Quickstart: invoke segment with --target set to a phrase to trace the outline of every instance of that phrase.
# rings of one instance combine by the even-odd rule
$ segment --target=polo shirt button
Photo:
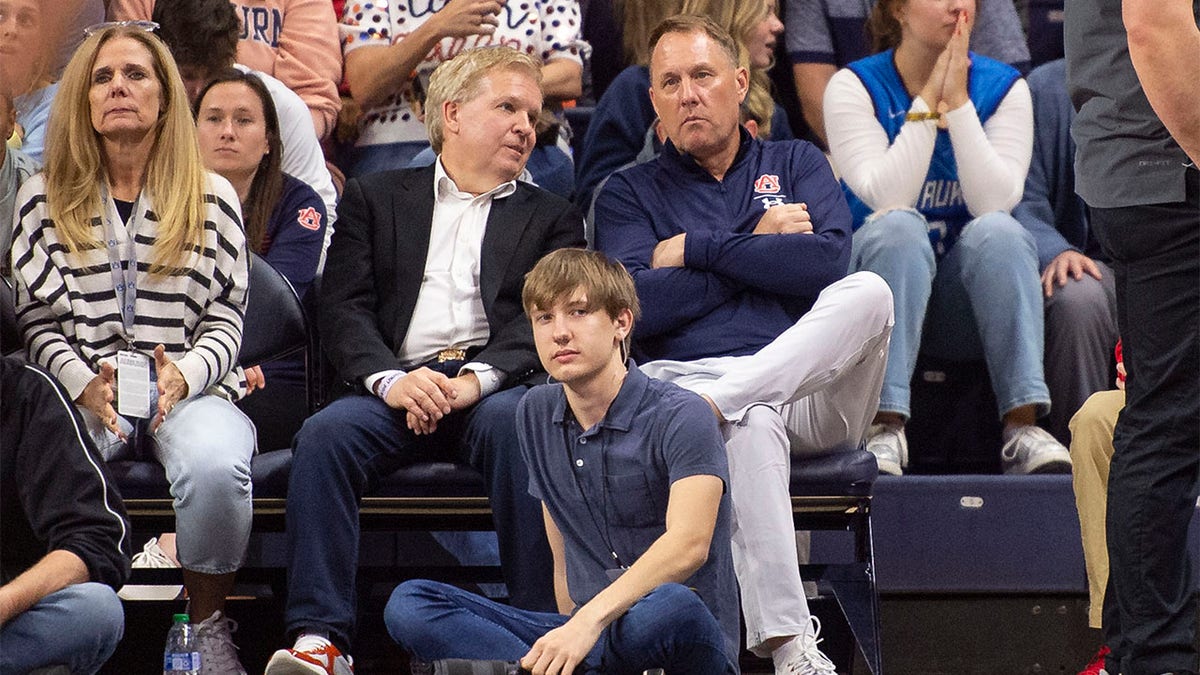
[[[584,460],[582,459],[577,459],[575,463],[577,467],[582,467],[584,464]]]

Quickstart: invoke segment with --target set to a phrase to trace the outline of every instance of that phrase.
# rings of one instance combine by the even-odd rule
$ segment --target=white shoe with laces
[[[183,589],[183,585],[125,585],[117,592],[120,598],[127,601],[140,600],[175,600],[179,597]],[[166,554],[159,545],[157,538],[151,538],[144,546],[142,551],[133,556],[130,566],[135,569],[161,569],[180,568],[180,564]]]
[[[237,624],[217,610],[213,615],[197,625],[196,632],[198,648],[201,659],[201,675],[248,675],[240,662],[237,653],[237,648],[232,639],[232,633],[237,630]]]
[[[819,649],[821,624],[817,616],[810,617],[811,631],[805,635],[797,636],[773,652],[776,675],[838,675],[835,666]]]
[[[301,635],[291,649],[282,649],[275,652],[267,665],[264,675],[353,675],[353,660],[348,656],[343,654],[326,638],[314,635]]]
[[[868,430],[866,449],[876,457],[879,473],[894,476],[902,475],[903,469],[908,463],[908,449],[906,437],[903,426],[897,426],[893,424],[872,424]]]
[[[1005,474],[1019,475],[1061,473],[1070,473],[1072,464],[1069,451],[1048,432],[1034,425],[1026,425],[1013,430],[1010,437],[1004,444],[1001,451],[1003,470]]]

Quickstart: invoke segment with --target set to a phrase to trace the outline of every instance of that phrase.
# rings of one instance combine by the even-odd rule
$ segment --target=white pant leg
[[[738,422],[724,426],[730,478],[730,495],[733,512],[732,525],[732,550],[735,573],[739,583],[748,648],[760,656],[770,656],[761,646],[768,638],[801,634],[808,624],[809,610],[801,582],[790,496],[790,457],[784,420],[775,409],[765,406],[751,406]]]
[[[761,644],[769,638],[800,634],[808,624],[809,612],[800,575],[790,497],[790,459],[788,433],[784,419],[776,408],[765,405],[749,406],[738,421],[723,425],[730,475],[729,490],[732,508],[731,549],[746,624],[748,648],[761,656],[770,656]],[[709,386],[750,357],[717,357],[692,362],[654,361],[640,367],[647,374],[693,391]]]
[[[857,272],[825,288],[812,308],[784,333],[753,355],[720,360],[725,371],[716,379],[696,386],[694,390],[711,398],[728,421],[739,420],[749,406],[759,404],[779,407],[812,397],[794,413],[788,412],[789,422],[796,421],[803,450],[812,445],[831,447],[847,440],[860,441],[877,408],[893,317],[891,291],[881,277],[871,272]],[[699,363],[707,364],[715,359],[707,359]]]
[[[893,319],[891,290],[875,273],[859,272],[825,288],[808,314],[753,356],[709,358],[691,362],[654,361],[640,367],[646,374],[711,397],[730,424],[725,426],[733,519],[733,556],[747,627],[747,647],[765,657],[760,645],[769,638],[799,634],[806,629],[809,613],[799,573],[790,497],[790,453],[842,445],[848,440],[860,441],[877,409]]]

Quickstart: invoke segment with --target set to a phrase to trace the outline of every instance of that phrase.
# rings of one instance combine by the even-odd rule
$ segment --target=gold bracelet
[[[916,121],[939,121],[941,116],[939,112],[933,111],[927,112],[911,112],[907,113],[905,120],[909,122]]]

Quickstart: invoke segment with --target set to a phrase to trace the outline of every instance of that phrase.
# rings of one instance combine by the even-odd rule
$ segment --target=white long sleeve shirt
[[[832,161],[846,183],[862,201],[874,211],[916,207],[927,174],[938,131],[935,121],[907,122],[892,143],[875,116],[875,109],[869,93],[859,78],[849,69],[841,69],[834,75],[826,89],[824,101],[825,121]],[[1020,201],[1032,153],[1032,104],[1028,86],[1023,79],[1015,82],[993,115],[982,125],[971,101],[945,115],[964,199],[971,215],[975,217],[994,211],[1010,211]],[[908,112],[930,112],[928,104],[918,95]]]

